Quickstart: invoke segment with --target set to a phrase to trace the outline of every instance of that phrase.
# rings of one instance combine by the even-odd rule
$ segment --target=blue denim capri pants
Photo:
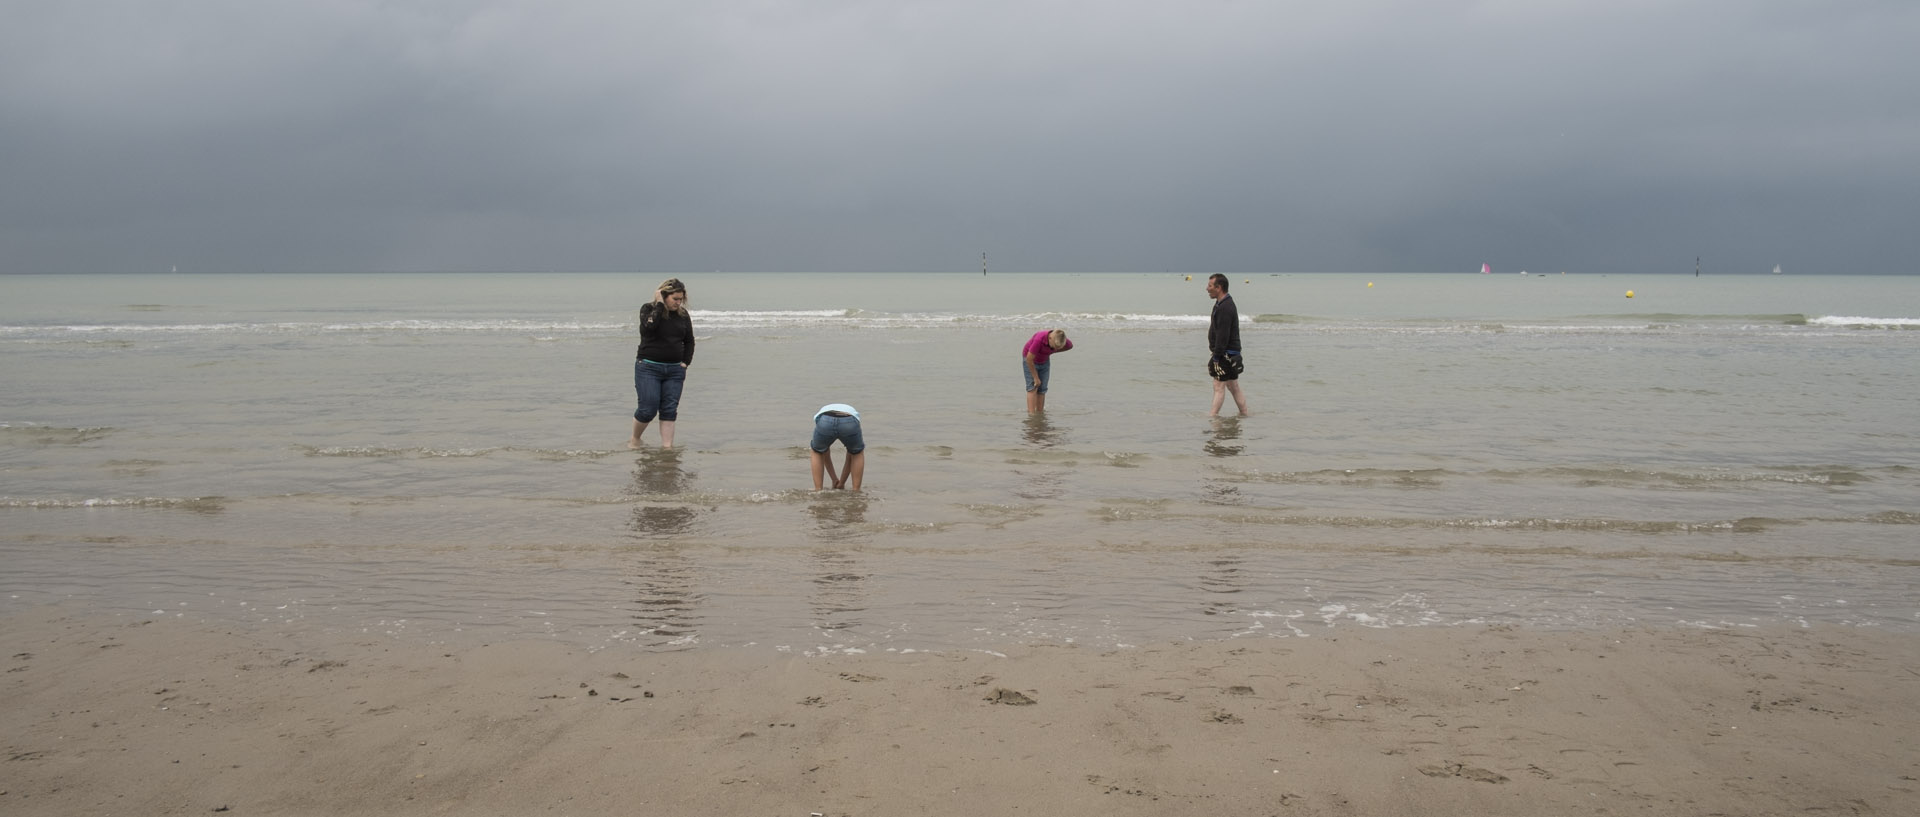
[[[859,418],[850,416],[840,417],[822,413],[815,418],[815,425],[810,442],[810,449],[815,452],[826,454],[834,440],[841,441],[849,455],[863,452],[865,447]]]
[[[636,421],[643,423],[651,422],[657,415],[661,421],[672,422],[677,420],[677,411],[684,385],[685,367],[678,363],[659,363],[642,359],[635,362],[635,385],[638,401],[638,406],[633,416]]]
[[[1048,390],[1048,382],[1050,378],[1050,361],[1046,363],[1036,363],[1033,368],[1038,370],[1039,381],[1037,393],[1046,394]],[[1036,391],[1035,386],[1034,375],[1023,358],[1020,365],[1026,385],[1028,391]]]

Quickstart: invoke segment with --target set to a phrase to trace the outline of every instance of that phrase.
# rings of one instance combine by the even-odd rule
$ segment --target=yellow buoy
[[[1372,282],[1368,282],[1367,285],[1368,288],[1372,288],[1375,284]]]
[[[1191,275],[1184,276],[1186,281],[1191,281]]]
[[[1625,292],[1625,297],[1630,299],[1634,297],[1634,291],[1629,290]]]

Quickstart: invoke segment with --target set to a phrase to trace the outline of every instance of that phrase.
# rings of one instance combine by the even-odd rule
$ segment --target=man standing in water
[[[1206,290],[1214,302],[1208,336],[1210,355],[1208,370],[1213,380],[1213,397],[1210,416],[1218,417],[1226,396],[1230,392],[1241,417],[1251,415],[1237,379],[1244,367],[1241,355],[1241,344],[1237,308],[1228,292],[1229,283],[1225,275],[1216,273],[1209,277]]]

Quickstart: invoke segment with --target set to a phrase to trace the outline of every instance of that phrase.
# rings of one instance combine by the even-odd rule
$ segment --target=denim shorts
[[[656,415],[664,422],[673,422],[677,420],[677,409],[683,390],[686,367],[677,363],[659,363],[643,360],[635,360],[635,385],[638,405],[633,416],[636,421],[644,423],[652,421]]]
[[[1037,363],[1032,367],[1037,370],[1039,375],[1038,394],[1046,394],[1048,389],[1048,382],[1050,378],[1050,361],[1046,363]],[[1021,367],[1026,386],[1028,391],[1035,391],[1034,373],[1029,368],[1026,361],[1022,358]]]
[[[827,453],[832,443],[837,439],[842,443],[848,454],[857,454],[863,452],[865,447],[859,418],[850,416],[846,417],[839,417],[824,413],[817,416],[809,447],[813,451],[819,453]]]

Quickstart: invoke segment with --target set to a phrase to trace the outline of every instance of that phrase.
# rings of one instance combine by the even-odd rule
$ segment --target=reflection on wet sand
[[[674,497],[685,492],[694,477],[682,467],[680,449],[651,449],[643,452],[637,460],[629,494],[640,499],[630,517],[629,528],[641,537],[654,539],[684,536],[694,531],[699,515],[699,508],[675,501]]]
[[[693,531],[698,520],[699,512],[696,508],[685,506],[640,505],[634,508],[630,520],[630,528],[642,537],[651,538],[671,538],[687,535]]]
[[[1241,505],[1245,499],[1241,492],[1240,485],[1233,481],[1225,479],[1213,478],[1203,481],[1203,501],[1209,504],[1222,505]]]
[[[813,552],[813,589],[809,601],[815,628],[825,631],[846,630],[860,625],[857,615],[866,611],[866,582],[868,575],[860,570],[856,552],[842,549],[826,549]],[[865,520],[870,500],[863,495],[834,492],[820,495],[809,505],[808,510],[814,521],[813,536],[819,540],[841,544],[857,544],[868,539],[869,529]]]
[[[866,516],[869,500],[865,495],[837,492],[818,493],[807,509],[814,520],[813,535],[819,539],[836,542],[857,541],[865,539],[867,535]]]
[[[1247,581],[1243,573],[1243,560],[1237,555],[1224,555],[1207,561],[1209,568],[1199,578],[1199,586],[1203,593],[1232,596],[1239,593],[1246,587]],[[1203,614],[1211,616],[1234,613],[1239,607],[1236,599],[1223,598],[1208,601],[1202,608]]]
[[[1015,495],[1029,500],[1048,500],[1061,498],[1063,494],[1062,479],[1072,472],[1068,469],[1048,468],[1036,464],[1029,470],[1016,471],[1024,480],[1015,491]],[[1028,444],[1039,449],[1051,449],[1066,442],[1066,429],[1054,425],[1043,411],[1030,413],[1025,417],[1023,436]]]
[[[816,629],[829,631],[856,628],[861,624],[857,614],[865,613],[867,602],[866,582],[869,576],[862,572],[855,553],[841,550],[826,550],[811,554],[816,574],[812,580],[814,588],[809,601]]]
[[[1053,448],[1065,442],[1065,430],[1051,423],[1044,411],[1027,413],[1023,426],[1023,434],[1027,443],[1039,448]]]
[[[1072,472],[1067,469],[1045,469],[1035,465],[1035,470],[1023,470],[1014,472],[1024,478],[1024,482],[1014,492],[1015,496],[1031,500],[1051,500],[1060,499],[1064,495],[1063,478]]]
[[[1238,417],[1212,417],[1212,425],[1209,437],[1204,446],[1205,453],[1214,457],[1224,457],[1237,456],[1243,453],[1245,447],[1237,442],[1241,436],[1240,421]]]
[[[641,554],[633,569],[633,577],[626,582],[636,589],[631,615],[647,636],[641,643],[648,648],[663,650],[689,649],[696,646],[701,615],[697,612],[706,597],[699,591],[700,567],[675,548],[663,548]]]
[[[648,449],[641,452],[636,460],[633,487],[633,493],[637,495],[671,495],[684,492],[689,485],[692,475],[685,471],[682,461],[682,451],[678,449]]]

